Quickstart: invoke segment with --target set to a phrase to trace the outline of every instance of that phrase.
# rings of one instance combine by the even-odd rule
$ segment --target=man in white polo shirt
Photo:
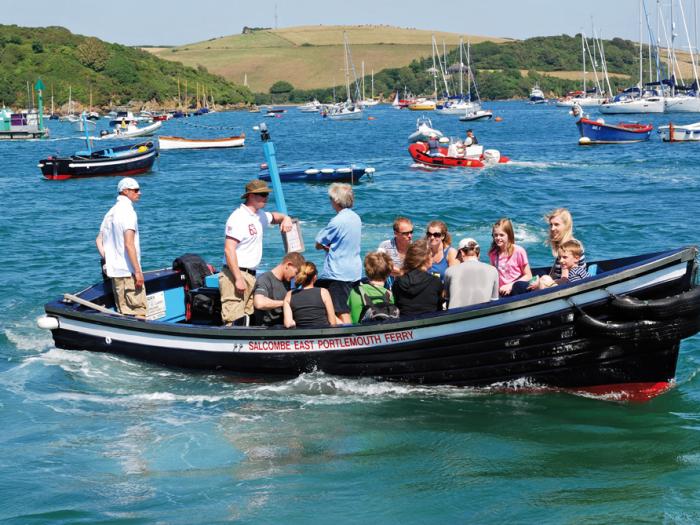
[[[263,245],[263,229],[271,224],[280,224],[280,231],[291,232],[292,222],[288,216],[277,212],[264,212],[263,210],[272,191],[264,181],[254,179],[245,186],[245,193],[240,197],[246,201],[230,215],[226,223],[224,252],[225,256],[225,265],[219,278],[222,320],[225,325],[230,326],[236,320],[253,313],[253,292],[257,267],[262,259]]]
[[[117,189],[118,193],[117,202],[104,217],[96,241],[97,248],[104,262],[104,271],[111,280],[116,308],[120,313],[145,319],[147,302],[144,279],[140,262],[140,247],[137,215],[132,204],[139,201],[141,194],[139,184],[135,179],[127,177],[119,181]]]

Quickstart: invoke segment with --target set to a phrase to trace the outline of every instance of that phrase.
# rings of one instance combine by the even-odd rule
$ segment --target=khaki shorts
[[[135,288],[135,280],[132,275],[127,277],[115,277],[111,278],[115,303],[119,312],[126,315],[133,315],[142,318],[146,318],[147,308],[147,299],[145,286],[138,291]]]
[[[253,305],[253,292],[256,280],[255,277],[246,272],[241,272],[243,278],[246,284],[246,290],[242,293],[236,290],[234,276],[228,267],[224,267],[219,278],[219,287],[221,298],[221,310],[222,320],[224,324],[229,324],[246,315],[252,315],[254,310]]]

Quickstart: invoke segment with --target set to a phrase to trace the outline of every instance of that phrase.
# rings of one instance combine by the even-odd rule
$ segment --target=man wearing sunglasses
[[[377,251],[386,253],[391,257],[393,264],[393,269],[391,275],[395,277],[402,274],[401,270],[408,247],[412,241],[414,228],[411,220],[405,217],[400,216],[395,218],[393,225],[394,237],[383,241],[379,244]]]
[[[117,187],[118,193],[117,201],[104,217],[96,241],[96,245],[103,262],[103,270],[107,277],[111,280],[115,304],[120,313],[145,319],[147,302],[144,278],[140,262],[140,248],[137,216],[133,204],[140,200],[141,194],[139,183],[134,179],[128,177],[120,180]]]
[[[222,322],[229,327],[237,320],[254,313],[254,302],[253,291],[255,286],[257,268],[261,261],[263,252],[263,230],[271,224],[280,224],[280,230],[287,233],[292,229],[291,217],[278,212],[267,212],[263,211],[273,190],[262,180],[254,179],[246,184],[245,191],[241,196],[244,201],[229,217],[226,223],[224,248],[225,264],[219,278],[219,287],[221,295],[221,310]]]

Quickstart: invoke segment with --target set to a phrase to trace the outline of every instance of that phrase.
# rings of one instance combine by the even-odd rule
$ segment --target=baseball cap
[[[458,246],[460,250],[463,249],[474,249],[479,247],[478,243],[475,239],[471,238],[465,238],[461,240],[460,241]]]
[[[117,188],[119,193],[125,190],[130,189],[134,190],[135,189],[139,189],[140,187],[138,183],[134,178],[127,177],[120,180]]]

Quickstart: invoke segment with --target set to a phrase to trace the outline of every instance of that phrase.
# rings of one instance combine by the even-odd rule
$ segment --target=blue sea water
[[[0,231],[3,267],[0,273],[0,445],[0,520],[6,523],[361,523],[699,523],[700,515],[700,336],[682,343],[675,388],[646,404],[629,404],[562,393],[507,394],[487,389],[426,388],[309,374],[283,383],[242,383],[223,375],[183,372],[109,355],[55,349],[49,334],[34,326],[44,303],[66,292],[74,292],[100,279],[94,239],[103,215],[113,202],[117,180],[112,178],[60,181],[43,181],[36,163],[43,157],[83,148],[66,124],[51,122],[52,140],[0,143],[2,161]],[[391,222],[398,213],[412,217],[418,233],[430,219],[442,218],[456,239],[469,235],[487,247],[492,222],[505,215],[514,221],[517,237],[536,266],[549,263],[544,212],[563,205],[574,214],[576,235],[585,243],[588,259],[616,257],[698,243],[697,203],[700,198],[700,144],[663,144],[655,134],[649,143],[619,146],[579,147],[573,118],[564,109],[513,102],[487,104],[503,121],[470,123],[481,143],[511,157],[514,163],[483,170],[428,171],[414,167],[405,144],[419,114],[379,106],[366,112],[375,119],[337,123],[292,109],[275,120],[244,111],[166,122],[162,133],[195,137],[248,134],[246,146],[239,150],[163,152],[154,172],[140,177],[143,195],[138,207],[144,268],[166,267],[180,254],[193,251],[220,266],[224,223],[264,158],[255,126],[265,120],[275,143],[279,162],[290,165],[339,161],[369,164],[377,170],[372,180],[355,185],[356,209],[363,221],[363,253],[391,234]],[[284,190],[290,213],[301,218],[306,246],[312,248],[314,235],[333,216],[324,185],[288,184]],[[463,137],[467,126],[455,117],[432,115],[434,126],[449,135]],[[264,264],[272,267],[283,253],[278,233],[267,231]],[[669,115],[638,116],[657,125],[668,123]],[[319,264],[323,256],[310,248],[306,255]]]

